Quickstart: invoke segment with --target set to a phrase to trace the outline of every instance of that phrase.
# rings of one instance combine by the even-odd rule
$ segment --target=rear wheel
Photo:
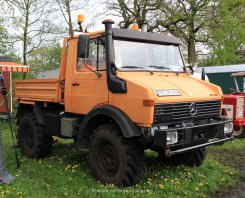
[[[28,113],[24,114],[20,121],[17,136],[18,140],[18,144],[23,154],[24,155],[28,157],[37,158],[43,158],[49,155],[51,151],[52,147],[52,137],[45,134],[45,126],[38,124],[35,117],[34,113]]]
[[[168,158],[164,156],[163,157],[163,152],[159,153],[159,159],[162,161],[164,161],[171,165],[184,165],[192,167],[197,166],[195,167],[201,166],[204,161],[206,157],[207,152],[207,148],[206,147],[202,147],[204,148],[201,148],[194,150],[181,154],[177,154],[172,156]]]
[[[234,127],[233,134],[234,137],[241,138],[245,137],[245,127],[243,126],[237,126],[239,127]]]
[[[92,170],[95,176],[103,183],[108,183],[118,185],[129,186],[138,183],[143,173],[144,161],[144,152],[139,142],[135,139],[127,139],[122,136],[121,131],[116,125],[110,124],[106,124],[98,127],[95,131],[91,139],[92,142],[89,154],[89,159]]]

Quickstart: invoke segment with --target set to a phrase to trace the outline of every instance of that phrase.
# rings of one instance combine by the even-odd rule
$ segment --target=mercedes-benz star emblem
[[[196,115],[197,111],[197,104],[195,102],[191,103],[191,105],[189,107],[189,114],[193,116]]]

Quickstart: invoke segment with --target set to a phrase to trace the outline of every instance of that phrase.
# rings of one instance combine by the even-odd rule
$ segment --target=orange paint
[[[35,101],[54,102],[64,104],[66,112],[81,114],[87,114],[96,107],[105,104],[109,104],[119,109],[123,112],[135,123],[140,126],[149,127],[153,124],[154,104],[172,103],[211,100],[222,100],[222,90],[217,86],[191,77],[186,73],[181,73],[178,75],[174,73],[164,72],[155,72],[151,74],[148,72],[117,72],[117,77],[126,81],[127,87],[127,94],[115,94],[108,91],[105,71],[100,71],[103,77],[99,78],[94,72],[87,70],[77,72],[77,48],[78,36],[64,40],[64,46],[62,52],[62,57],[60,67],[60,75],[58,79],[50,79],[28,80],[15,81],[15,97],[22,101],[37,102]],[[155,92],[157,90],[167,90],[172,89],[178,90],[181,94],[180,96],[166,96],[158,97]],[[91,33],[81,33],[88,35],[92,38],[97,37],[104,33],[103,30]]]

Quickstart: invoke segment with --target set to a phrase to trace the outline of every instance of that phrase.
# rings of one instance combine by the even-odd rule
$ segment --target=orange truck
[[[72,37],[65,38],[58,77],[54,79],[17,80],[14,82],[15,96],[19,103],[17,114],[18,134],[18,141],[22,153],[28,157],[46,157],[51,152],[52,144],[52,136],[57,136],[63,138],[73,138],[77,147],[82,148],[89,148],[89,161],[93,172],[97,179],[104,183],[112,183],[118,185],[129,186],[138,182],[143,174],[144,166],[144,150],[149,149],[158,152],[160,158],[170,164],[182,164],[192,166],[200,166],[206,157],[207,146],[224,142],[232,138],[233,123],[222,115],[222,101],[223,95],[220,87],[191,77],[187,71],[179,48],[180,42],[177,38],[156,33],[150,33],[125,29],[112,28],[113,20],[104,20],[105,30],[87,33],[82,32]]]

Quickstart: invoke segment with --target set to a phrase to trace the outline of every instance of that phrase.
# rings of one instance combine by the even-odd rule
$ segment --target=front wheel
[[[164,157],[162,152],[159,152],[159,156],[160,160],[164,160],[166,162],[171,165],[184,165],[192,167],[197,166],[195,167],[201,166],[205,159],[207,154],[207,148],[205,147],[194,150],[190,151],[189,151],[185,153],[181,154],[177,154],[172,156],[168,158]]]
[[[239,127],[234,127],[233,134],[233,136],[237,138],[241,138],[245,137],[245,127],[243,126],[237,126]]]
[[[120,129],[116,125],[110,124],[106,124],[101,126],[100,126],[95,130],[91,140],[92,141],[90,150],[89,155],[89,160],[92,170],[94,174],[102,183],[120,185],[125,186],[129,186],[138,183],[143,173],[144,161],[144,152],[139,142],[135,139],[127,139],[123,137]]]

